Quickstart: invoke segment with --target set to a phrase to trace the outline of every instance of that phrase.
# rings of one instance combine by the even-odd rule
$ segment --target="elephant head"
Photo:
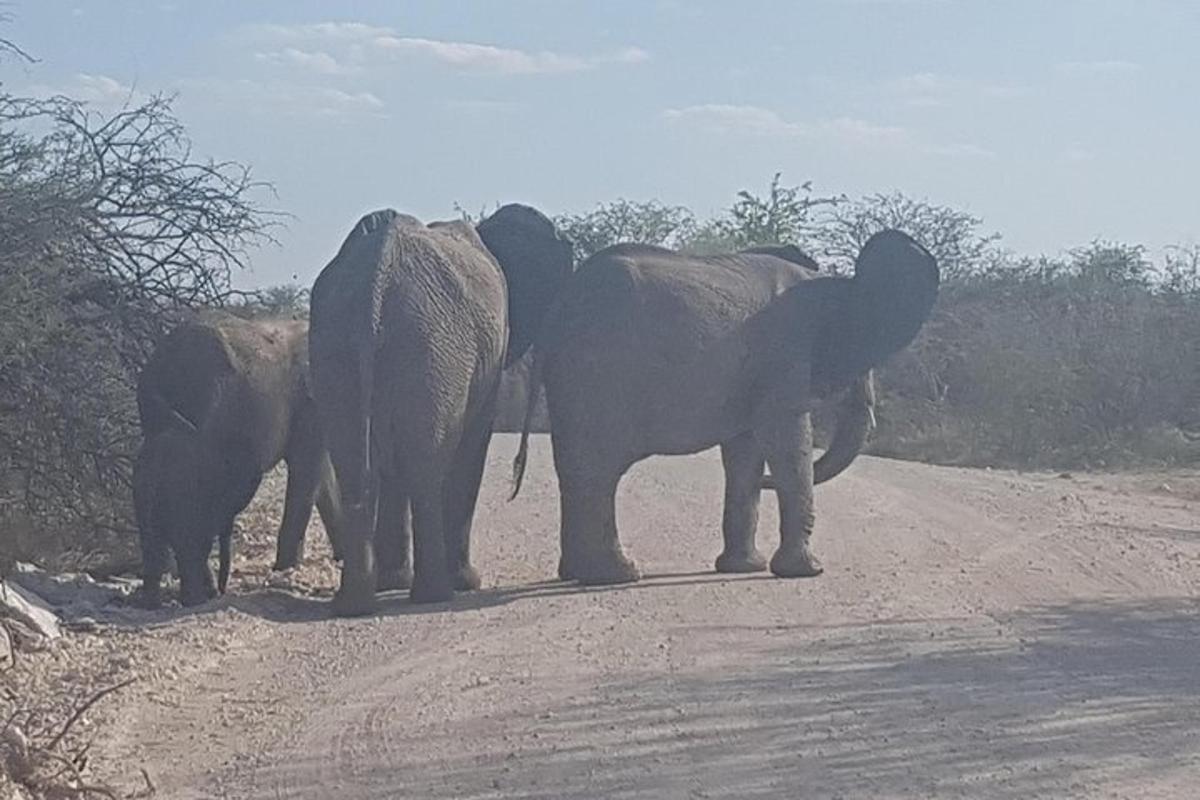
[[[828,391],[845,388],[912,342],[931,312],[938,293],[939,271],[935,258],[922,246],[901,231],[889,229],[873,235],[863,246],[857,259],[853,278],[836,279],[829,285],[836,296],[819,297],[824,324],[814,352],[813,373],[817,386]]]
[[[509,338],[506,363],[511,364],[518,360],[530,347],[546,313],[572,269],[573,247],[571,242],[557,232],[552,221],[536,209],[522,204],[507,204],[480,222],[475,231],[502,269],[508,286]]]
[[[864,447],[875,425],[873,368],[912,341],[931,312],[938,293],[939,271],[934,257],[905,233],[889,229],[873,235],[860,251],[853,279],[837,279],[829,285],[837,292],[836,298],[820,297],[828,320],[814,355],[813,376],[822,391],[848,389],[840,403],[834,437],[825,453],[814,464],[814,484],[822,483],[838,475],[851,464]],[[774,490],[774,479],[767,475],[761,487]]]

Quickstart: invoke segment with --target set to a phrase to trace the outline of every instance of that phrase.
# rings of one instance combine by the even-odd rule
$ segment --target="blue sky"
[[[0,74],[8,91],[66,92],[111,109],[135,93],[172,92],[200,154],[246,161],[279,191],[273,205],[295,215],[277,247],[257,251],[243,285],[312,280],[362,212],[388,205],[427,219],[451,217],[456,202],[473,211],[500,202],[527,201],[550,213],[581,211],[618,196],[687,205],[703,216],[729,204],[740,188],[763,189],[777,169],[789,183],[812,180],[818,192],[859,194],[895,190],[978,213],[1015,251],[1052,254],[1098,237],[1143,243],[1157,256],[1163,246],[1200,240],[1200,3],[1183,0],[810,0],[806,2],[694,2],[681,0],[392,2],[9,0],[6,33],[41,60],[28,68],[6,61]]]

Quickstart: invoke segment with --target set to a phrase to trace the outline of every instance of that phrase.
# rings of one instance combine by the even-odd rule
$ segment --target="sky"
[[[170,93],[199,155],[244,162],[277,189],[268,205],[293,215],[274,245],[255,251],[241,287],[313,280],[361,214],[387,205],[428,220],[454,217],[456,204],[472,212],[507,202],[527,202],[550,214],[584,211],[617,197],[685,205],[705,217],[729,205],[740,188],[763,192],[777,170],[786,184],[812,181],[816,194],[894,192],[974,212],[1017,253],[1054,255],[1097,238],[1144,244],[1155,258],[1168,246],[1200,241],[1200,2],[1184,0],[842,0],[705,2],[689,0],[431,0],[425,1],[199,0],[7,0],[5,34],[40,60],[36,64],[0,63],[3,89],[16,93],[73,95],[106,110],[154,93]]]

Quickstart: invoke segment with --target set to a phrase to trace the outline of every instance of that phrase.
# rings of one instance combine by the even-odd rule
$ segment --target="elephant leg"
[[[447,556],[443,500],[441,486],[434,490],[424,490],[412,496],[414,577],[409,599],[417,603],[430,603],[447,601],[453,598],[453,588],[447,566]]]
[[[360,391],[361,381],[355,371],[339,375],[335,385],[326,387],[325,405],[319,405],[321,412],[320,423],[336,479],[336,488],[341,501],[340,531],[342,563],[339,587],[332,601],[332,611],[338,616],[353,616],[373,613],[377,606],[376,592],[377,578],[374,551],[374,532],[376,520],[378,479],[371,466],[375,459],[370,451],[375,440],[370,417],[362,412],[366,405]],[[325,365],[337,374],[342,366],[358,363],[357,359],[342,356],[339,362]],[[318,381],[314,381],[314,390],[323,389]],[[327,375],[326,380],[332,380],[336,375]]]
[[[232,542],[233,531],[236,513],[222,520],[221,526],[218,531],[218,561],[217,590],[219,594],[225,594],[231,572]]]
[[[332,550],[334,561],[343,560],[344,516],[339,488],[334,477],[332,465],[327,454],[323,454],[321,460],[321,477],[315,503]]]
[[[193,606],[201,604],[217,596],[217,590],[209,561],[213,543],[213,534],[218,531],[211,517],[197,525],[198,534],[194,538],[186,542],[179,542],[175,549],[176,562],[180,581],[180,602],[185,606]],[[219,535],[224,535],[224,531],[219,531]]]
[[[635,563],[623,552],[616,527],[615,496],[620,474],[598,479],[572,479],[564,481],[560,478],[562,557],[559,570],[560,577],[566,580],[574,579],[584,584],[604,585],[633,582],[641,578]]]
[[[412,527],[410,500],[403,488],[395,481],[384,482],[380,495],[375,537],[375,547],[379,565],[379,572],[377,589],[381,591],[411,588],[413,581],[413,569],[411,557]]]
[[[479,589],[481,582],[479,573],[472,565],[470,559],[470,542],[472,523],[491,436],[491,426],[487,425],[478,425],[478,430],[465,437],[461,443],[445,489],[445,514],[447,538],[446,543],[448,566],[455,589],[462,591]]]
[[[166,532],[156,528],[153,514],[154,496],[145,473],[150,469],[139,462],[135,469],[134,500],[141,550],[142,572],[142,588],[137,603],[146,608],[158,608],[161,604],[161,584],[163,575],[167,571],[170,553],[165,536]]]
[[[298,566],[303,559],[305,535],[321,480],[321,467],[322,455],[318,445],[303,444],[287,455],[287,478],[283,518],[280,527],[277,543],[277,554],[273,569],[286,570]]]
[[[340,616],[355,616],[373,613],[376,608],[375,590],[377,579],[373,537],[375,522],[375,504],[370,498],[357,498],[352,502],[347,502],[344,507],[344,517],[346,524],[346,533],[343,544],[343,562],[339,587],[333,599],[334,613]]]
[[[139,603],[142,607],[152,609],[158,608],[161,604],[161,588],[162,578],[168,567],[169,551],[165,543],[156,539],[146,540],[150,537],[144,537],[142,544],[142,584]]]
[[[219,562],[217,589],[223,595],[227,586],[231,568],[233,530],[237,516],[248,506],[258,490],[261,483],[261,474],[250,460],[241,463],[239,468],[231,477],[234,481],[229,488],[230,493],[220,515],[217,519],[217,538]],[[307,524],[307,513],[303,524]]]
[[[811,577],[821,574],[823,568],[811,551],[810,540],[814,524],[812,439],[811,419],[808,414],[794,416],[755,433],[767,452],[767,460],[777,485],[780,523],[780,545],[770,562],[771,572],[780,577]]]
[[[764,466],[764,456],[758,442],[752,434],[748,433],[720,445],[725,477],[724,504],[722,524],[724,550],[717,558],[715,568],[718,573],[741,573],[766,571],[767,559],[756,547],[756,533],[759,516],[760,488]]]

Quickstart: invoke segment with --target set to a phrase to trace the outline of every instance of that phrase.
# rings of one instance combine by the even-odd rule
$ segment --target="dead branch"
[[[96,692],[73,712],[56,736],[46,745],[46,750],[53,751],[83,714],[102,698],[128,686],[136,681],[138,677],[134,676],[119,683]]]

